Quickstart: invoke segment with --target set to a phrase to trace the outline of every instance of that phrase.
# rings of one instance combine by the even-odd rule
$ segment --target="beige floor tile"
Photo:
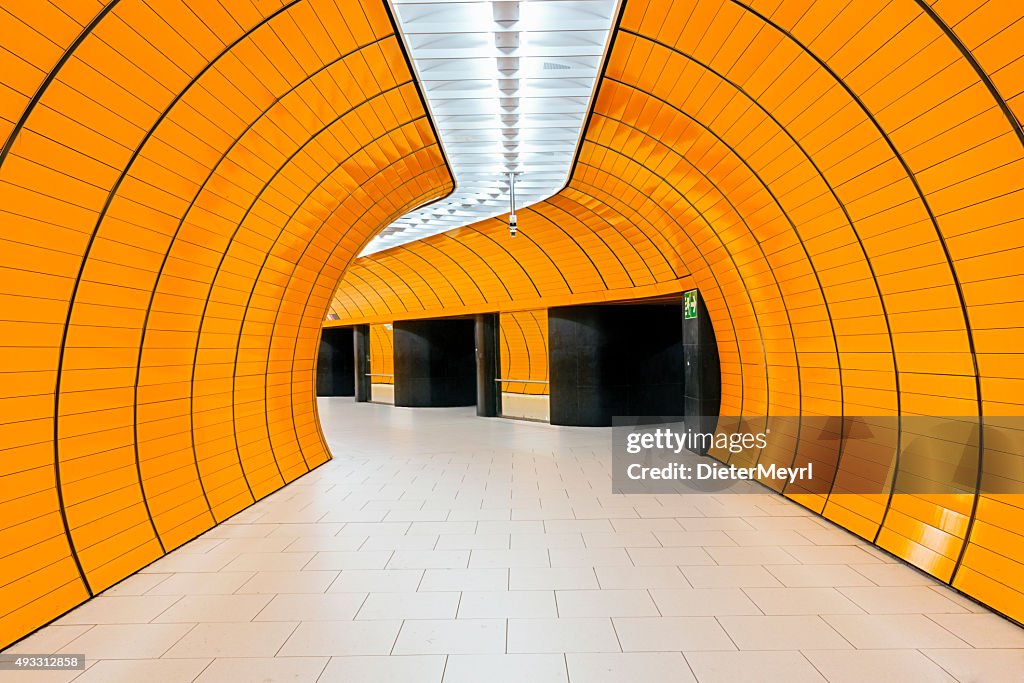
[[[108,597],[104,595],[95,598],[81,605],[59,619],[56,624],[119,624],[146,623],[151,621],[179,600],[180,596],[163,595],[117,596]]]
[[[919,652],[912,650],[863,650],[847,651],[811,650],[804,653],[807,659],[832,683],[862,683],[867,680],[876,683],[956,683],[956,680],[935,663]]]
[[[249,622],[272,600],[270,595],[208,595],[206,596],[185,596],[154,619],[156,623]]]
[[[680,567],[680,571],[694,588],[765,587],[773,587],[782,586],[781,582],[764,567],[759,565],[713,565],[711,566],[686,566]]]
[[[833,587],[783,587],[781,588],[748,588],[742,589],[764,614],[778,615],[819,614],[861,614],[865,612]]]
[[[693,589],[652,589],[650,593],[661,614],[665,616],[713,616],[736,615],[758,615],[763,614],[743,591],[737,588],[695,588]]]
[[[725,532],[738,546],[745,547],[768,546],[789,546],[812,545],[811,541],[794,530],[786,529],[776,530],[734,530]]]
[[[511,568],[534,567],[550,567],[550,562],[547,549],[541,548],[522,548],[514,549],[473,550],[469,559],[469,568]]]
[[[383,520],[385,522],[415,522],[448,521],[451,511],[446,509],[442,510],[438,509],[420,509],[416,510],[402,509],[388,511]]]
[[[544,522],[539,520],[511,520],[509,521],[481,521],[477,523],[477,527],[474,533],[483,534],[538,534],[545,533],[545,529]]]
[[[593,567],[584,566],[582,567],[525,568],[516,568],[509,570],[508,589],[513,590],[560,590],[593,589],[599,588],[598,580]]]
[[[361,551],[326,551],[318,552],[303,566],[299,568],[306,571],[323,570],[372,569],[384,569],[397,551]]]
[[[413,523],[405,522],[354,522],[352,523],[346,523],[337,534],[338,538],[347,537],[360,537],[364,538],[372,536],[393,535],[405,535],[410,529]]]
[[[864,540],[849,532],[838,528],[826,528],[820,529],[799,530],[799,533],[816,545],[855,545],[860,546],[864,544]]]
[[[396,550],[387,565],[387,569],[434,569],[465,568],[470,560],[470,550]]]
[[[774,650],[847,649],[851,648],[850,644],[825,621],[817,616],[723,616],[718,619],[733,641],[740,650]]]
[[[794,557],[802,564],[824,564],[828,565],[841,564],[870,564],[874,562],[882,562],[876,556],[868,552],[864,548],[856,546],[822,546],[800,545],[787,545],[780,548]]]
[[[292,551],[300,551],[304,549],[292,547],[300,539],[277,536],[262,538],[241,538],[218,540],[216,548],[217,553],[235,553],[240,555],[246,553],[279,553],[291,547]]]
[[[285,683],[316,683],[330,660],[326,657],[262,657],[260,658],[218,658],[196,679],[195,683],[224,683],[228,681],[269,681]]]
[[[167,658],[205,658],[228,657],[274,657],[297,626],[294,622],[233,622],[231,623],[202,623],[197,625],[163,655]]]
[[[423,591],[491,591],[507,590],[509,586],[509,570],[502,568],[467,568],[463,569],[426,569],[423,575],[422,581],[419,585],[418,590]]]
[[[324,523],[302,523],[280,524],[268,534],[271,537],[288,537],[295,538],[302,537],[335,536],[342,530],[345,525],[341,523],[322,522]]]
[[[314,556],[313,552],[260,552],[258,553],[242,553],[224,567],[224,571],[297,570],[302,569]]]
[[[98,661],[74,680],[78,683],[133,683],[137,682],[154,683],[192,683],[211,663],[211,659],[142,659],[136,660],[115,659]]]
[[[508,637],[507,648],[509,653],[522,653],[617,652],[621,651],[611,620],[607,618],[582,618],[576,619],[561,618],[557,619],[508,619]]]
[[[588,520],[566,519],[549,519],[544,521],[544,530],[548,533],[571,533],[575,534],[590,533],[613,533],[615,529],[609,520]]]
[[[991,610],[977,601],[944,584],[936,583],[933,585],[929,586],[930,590],[961,607],[968,612],[983,614],[992,614]]]
[[[324,593],[327,589],[338,577],[339,571],[316,571],[305,570],[301,571],[259,571],[248,581],[237,589],[236,593],[240,594],[289,593]]]
[[[647,590],[560,590],[555,592],[559,616],[565,618],[590,617],[620,617],[659,616],[658,611]]]
[[[736,542],[723,531],[718,530],[696,531],[680,531],[654,531],[654,535],[663,547],[735,546]]]
[[[713,558],[714,562],[720,565],[764,565],[787,564],[796,564],[800,561],[781,548],[768,546],[760,547],[709,547],[705,550]]]
[[[395,570],[343,570],[328,588],[328,593],[351,592],[363,593],[368,592],[410,592],[416,590],[424,576],[424,571],[419,569]]]
[[[293,622],[318,621],[341,621],[353,619],[367,597],[367,593],[328,593],[326,594],[282,594],[274,596],[264,608],[254,617],[252,621],[289,621]]]
[[[628,681],[647,683],[687,683],[695,681],[683,656],[678,651],[668,653],[630,653],[570,654],[566,655],[570,683],[622,683]]]
[[[909,586],[911,587],[845,587],[838,589],[851,600],[868,612],[874,614],[964,613],[965,609],[952,601],[926,587]]]
[[[1024,628],[998,615],[988,613],[986,614],[931,614],[927,616],[975,648],[1017,648],[1024,649]]]
[[[630,532],[606,533],[584,533],[583,537],[586,547],[591,548],[658,548],[662,545],[651,531],[632,531]]]
[[[461,509],[452,509],[448,518],[450,521],[496,521],[511,520],[511,512],[510,508],[505,507],[501,508]]]
[[[858,649],[950,648],[968,647],[968,644],[938,624],[919,614],[869,614],[867,615],[825,615],[824,619]]]
[[[197,537],[172,550],[182,554],[191,553],[206,553],[218,548],[222,548],[228,540],[257,541],[261,539],[224,539]],[[229,547],[225,549],[228,552],[242,552],[237,548]]]
[[[744,519],[737,517],[713,517],[709,518],[701,517],[692,517],[688,518],[677,518],[676,521],[685,531],[721,531],[751,529],[752,525]]]
[[[424,535],[387,535],[370,537],[357,548],[361,551],[380,551],[413,550],[421,551],[439,549],[438,544],[439,536],[423,534]],[[338,548],[338,550],[353,550],[356,548]],[[343,540],[341,536],[337,539]]]
[[[233,593],[254,576],[256,572],[237,572],[223,573],[174,573],[148,591],[146,595],[206,595],[229,594]]]
[[[478,683],[484,681],[494,683],[567,683],[565,659],[561,654],[476,654],[474,655],[449,655],[444,674],[444,683]]]
[[[204,533],[202,538],[211,539],[244,538],[253,538],[266,537],[280,525],[276,524],[258,523],[259,510],[247,510],[237,514],[223,524],[215,527]],[[255,516],[247,517],[251,513]]]
[[[652,566],[650,567],[599,567],[595,568],[599,584],[601,589],[638,589],[661,588],[689,588],[690,585],[678,567],[674,566]]]
[[[587,548],[583,549],[565,548],[553,548],[548,551],[552,567],[586,567],[609,566],[634,566],[626,550],[621,548]]]
[[[751,516],[747,521],[748,525],[755,529],[765,531],[792,530],[801,532],[827,530],[835,528],[825,520],[814,517],[799,516],[777,517]]]
[[[855,586],[872,586],[872,582],[865,576],[847,565],[772,565],[765,568],[783,584],[789,587],[832,587]]]
[[[458,618],[553,618],[558,616],[554,591],[514,591],[467,591],[462,593],[458,609]]]
[[[388,655],[392,650],[399,631],[402,625],[401,621],[371,620],[373,621],[317,621],[300,623],[277,654],[282,657],[313,656]]]
[[[138,573],[128,577],[111,587],[102,592],[100,595],[107,597],[141,595],[145,594],[167,579],[172,574],[146,573]]]
[[[499,619],[454,619],[450,620],[411,620],[404,622],[393,651],[395,655],[416,654],[470,654],[501,653],[505,652],[506,633],[506,621]]]
[[[35,654],[68,652],[66,645],[94,627],[88,624],[64,625],[55,623],[45,627],[29,635],[1,652],[8,654],[26,653]]]
[[[353,656],[335,657],[331,659],[318,683],[440,683],[445,669],[445,655],[406,655],[385,657],[379,656]]]
[[[140,570],[141,573],[154,573],[158,574],[192,572],[208,572],[215,573],[220,571],[237,557],[239,553],[222,553],[215,550],[207,553],[173,553],[163,556]]]
[[[660,533],[663,532],[676,532],[682,530],[677,521],[671,517],[659,517],[650,519],[615,519],[611,520],[611,524],[617,533],[629,533],[652,532]]]
[[[284,552],[318,552],[325,551],[334,552],[353,551],[361,549],[372,550],[389,550],[393,548],[379,547],[367,547],[369,539],[363,536],[307,536],[296,538],[282,538],[278,539],[288,543]],[[378,540],[391,537],[377,537]],[[403,535],[396,538],[405,538]]]
[[[707,652],[685,653],[686,660],[700,683],[736,683],[740,682],[775,683],[823,683],[827,681],[799,651],[781,651],[777,652]]]
[[[486,549],[508,549],[510,545],[510,534],[445,534],[437,537],[436,550],[455,550],[462,551]],[[407,538],[419,538],[416,536],[411,536]]]
[[[937,579],[926,575],[913,567],[901,564],[885,564],[881,563],[867,564],[859,564],[853,563],[850,567],[867,578],[876,585],[883,586],[929,586],[936,585]]]
[[[517,534],[511,535],[511,549],[538,549],[561,548],[584,548],[583,535],[578,533],[545,533],[541,534]]]
[[[478,533],[477,526],[478,522],[470,521],[432,521],[430,522],[413,522],[407,531],[411,535],[446,535],[450,534],[469,535]]]
[[[370,593],[355,617],[358,620],[377,619],[454,619],[459,608],[460,592],[428,592],[400,593]]]
[[[612,618],[623,652],[656,652],[722,650],[735,650],[733,643],[714,617],[631,617],[627,618]]]
[[[962,683],[1016,683],[1021,680],[1020,674],[1024,669],[1024,650],[1020,649],[925,649],[921,652]]]
[[[699,547],[674,547],[670,548],[630,548],[626,551],[635,566],[664,566],[673,565],[678,566],[711,565],[715,563],[705,550]]]
[[[129,624],[125,625],[97,625],[65,645],[61,651],[69,653],[83,653],[90,660],[109,659],[142,659],[159,658],[192,629],[195,624]],[[200,658],[205,655],[192,654],[192,658]]]

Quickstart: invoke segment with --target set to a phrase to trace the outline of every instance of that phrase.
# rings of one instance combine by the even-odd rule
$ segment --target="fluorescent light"
[[[492,1],[442,0],[393,0],[395,12],[456,181],[456,191],[445,199],[407,214],[390,225],[363,250],[364,255],[508,212],[508,171],[516,171],[516,204],[519,209],[554,195],[567,181],[576,144],[587,113],[616,6],[617,0],[504,0]]]

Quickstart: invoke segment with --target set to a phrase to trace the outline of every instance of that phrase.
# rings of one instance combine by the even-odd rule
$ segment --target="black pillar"
[[[495,417],[500,413],[500,395],[497,379],[500,366],[498,357],[499,349],[497,336],[499,332],[498,314],[489,313],[475,315],[476,386],[477,395],[476,402],[478,416]]]
[[[576,306],[549,309],[549,340],[551,424],[589,426],[610,426],[613,416],[677,416],[683,413],[683,362],[680,325],[681,313],[678,304],[636,304]]]
[[[687,430],[713,434],[717,426],[721,397],[721,376],[718,349],[714,331],[706,306],[698,290],[691,290],[684,293],[683,338],[683,353],[685,368],[684,393],[684,415]]]
[[[470,318],[453,319],[429,319],[396,321],[393,326],[394,340],[395,405],[407,407],[427,407],[470,406],[476,404],[477,392],[475,352],[475,321]]]
[[[348,327],[332,327],[322,329],[317,368],[317,396],[352,396],[354,392],[353,337],[352,329]]]
[[[353,345],[354,365],[354,394],[356,402],[366,402],[370,400],[371,382],[370,373],[370,334],[368,325],[355,325],[353,329],[354,341]]]

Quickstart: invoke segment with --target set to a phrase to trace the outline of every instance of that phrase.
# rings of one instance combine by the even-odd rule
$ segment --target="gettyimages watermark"
[[[829,416],[675,417],[642,416],[613,418],[613,493],[764,493],[764,486],[786,493],[884,495],[903,493],[921,495],[949,494],[1024,495],[1024,417]]]

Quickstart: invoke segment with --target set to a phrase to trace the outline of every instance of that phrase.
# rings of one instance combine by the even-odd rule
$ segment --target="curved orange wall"
[[[910,448],[943,447],[938,434],[907,431],[905,416],[950,416],[986,437],[969,464],[985,476],[1020,455],[1020,446],[992,431],[1000,417],[1024,414],[1020,285],[1024,283],[1024,137],[1019,119],[1024,111],[1024,11],[1015,3],[863,0],[844,7],[808,0],[763,1],[717,0],[627,0],[571,179],[560,195],[520,212],[519,236],[512,240],[502,219],[487,221],[360,259],[343,282],[331,307],[343,321],[383,321],[428,315],[521,310],[610,299],[631,299],[700,287],[713,318],[723,365],[723,415],[770,416],[775,435],[761,461],[819,461],[835,469],[835,487],[828,495],[785,491],[801,503],[1006,614],[1024,621],[1024,505],[1018,496],[973,493],[930,495],[854,495],[846,486],[873,454],[837,445],[824,452],[784,416],[864,416],[903,421],[900,430],[874,425],[884,459]]]
[[[0,299],[2,306],[0,369],[0,648],[329,459],[315,413],[313,374],[321,320],[346,265],[374,233],[399,215],[452,189],[451,178],[385,6],[380,0],[346,1],[344,15],[333,0],[160,2],[158,15],[142,0],[113,0],[105,5],[96,2],[4,3],[0,7]]]

